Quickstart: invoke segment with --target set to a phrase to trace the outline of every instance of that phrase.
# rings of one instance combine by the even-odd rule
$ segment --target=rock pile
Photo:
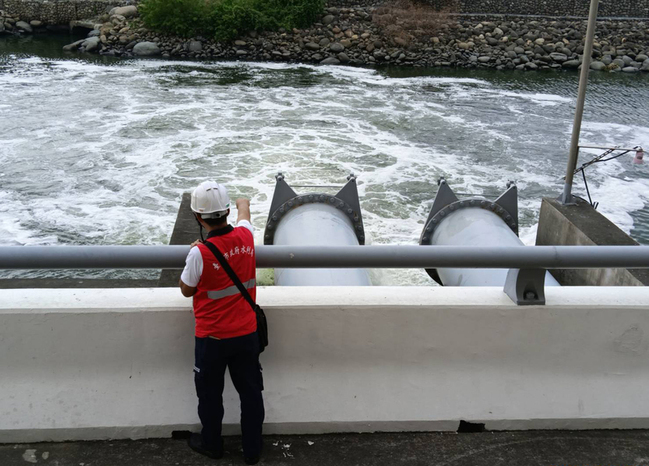
[[[530,70],[549,69],[579,69],[582,59],[586,20],[535,20],[511,18],[488,21],[483,18],[462,17],[445,22],[435,31],[422,31],[415,37],[391,36],[372,22],[373,7],[327,8],[320,21],[309,28],[265,33],[252,33],[230,43],[220,43],[201,37],[188,39],[158,34],[145,29],[137,16],[137,6],[127,6],[113,9],[98,19],[88,39],[66,46],[67,50],[78,50],[116,56],[149,56],[301,62],[308,63],[361,65],[386,64],[412,66],[453,66],[457,67]],[[649,24],[641,21],[598,21],[591,69],[599,70],[632,72],[649,71]]]
[[[45,25],[39,20],[25,21],[18,17],[15,17],[0,9],[0,36],[12,34],[29,34],[41,31],[45,31]]]

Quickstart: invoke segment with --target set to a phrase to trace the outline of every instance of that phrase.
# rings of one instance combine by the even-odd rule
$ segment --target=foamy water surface
[[[534,244],[541,196],[558,196],[562,189],[577,86],[577,74],[484,73],[424,71],[398,77],[389,71],[276,64],[182,62],[153,60],[105,63],[9,54],[0,58],[0,245],[110,244],[167,244],[182,194],[209,177],[229,185],[232,197],[249,196],[259,243],[279,170],[291,185],[342,185],[350,172],[357,174],[366,231],[374,244],[416,244],[442,175],[456,192],[496,197],[511,179],[519,184],[521,236],[526,244]],[[643,76],[600,76],[591,81],[581,143],[649,146],[648,80]],[[640,241],[649,244],[649,226],[636,213],[649,204],[649,167],[630,164],[632,155],[587,169],[589,186],[601,212]],[[381,284],[432,284],[421,270],[389,270],[381,274]],[[74,275],[151,277],[153,272],[88,271]],[[43,276],[54,272],[0,272],[4,276]],[[575,193],[584,195],[582,179],[576,178]],[[599,151],[583,151],[580,159],[584,162]],[[73,272],[57,272],[60,277]]]

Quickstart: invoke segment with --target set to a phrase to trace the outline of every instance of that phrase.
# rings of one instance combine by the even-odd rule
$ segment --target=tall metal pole
[[[591,0],[585,45],[584,48],[582,65],[579,84],[578,96],[573,126],[571,143],[563,193],[561,197],[562,204],[568,204],[572,202],[572,196],[571,192],[572,188],[573,177],[577,162],[579,147],[579,140],[584,107],[587,84],[592,52],[599,0]]]

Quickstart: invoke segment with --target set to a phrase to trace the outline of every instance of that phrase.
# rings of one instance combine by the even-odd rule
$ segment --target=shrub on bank
[[[145,0],[138,5],[138,10],[145,25],[150,29],[184,37],[188,37],[199,34],[205,29],[206,21],[209,12],[207,3],[202,0]]]
[[[324,0],[145,0],[139,4],[139,10],[145,25],[151,29],[184,37],[202,35],[215,38],[220,41],[226,41],[251,31],[273,31],[282,27],[286,29],[305,27],[315,21],[324,9]]]
[[[458,0],[439,1],[443,6],[436,8],[427,2],[419,0],[387,0],[376,9],[372,18],[373,23],[380,27],[385,36],[393,40],[405,44],[413,40],[427,39],[436,35],[443,26],[450,23],[450,14],[458,11]]]

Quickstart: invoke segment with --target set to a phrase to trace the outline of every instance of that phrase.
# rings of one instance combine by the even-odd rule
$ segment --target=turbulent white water
[[[366,232],[375,244],[416,244],[436,191],[436,180],[443,175],[455,191],[496,197],[511,179],[519,186],[521,238],[533,245],[541,196],[558,196],[562,188],[578,76],[553,73],[522,78],[520,74],[456,74],[398,77],[368,69],[271,64],[140,61],[105,63],[6,55],[0,69],[0,245],[99,244],[166,244],[170,236],[181,196],[207,177],[229,185],[232,197],[251,197],[253,222],[261,239],[277,172],[283,171],[290,185],[342,185],[350,171],[358,175]],[[618,76],[591,83],[581,143],[640,145],[649,148],[647,78]],[[588,168],[589,187],[602,213],[643,242],[647,242],[649,226],[635,223],[633,213],[649,204],[649,167],[631,165],[631,155]],[[381,284],[431,284],[429,277],[420,270],[396,270],[383,273]],[[7,273],[3,276],[36,276],[34,272]],[[582,180],[576,177],[576,193],[584,194]],[[582,162],[599,151],[582,152]]]

